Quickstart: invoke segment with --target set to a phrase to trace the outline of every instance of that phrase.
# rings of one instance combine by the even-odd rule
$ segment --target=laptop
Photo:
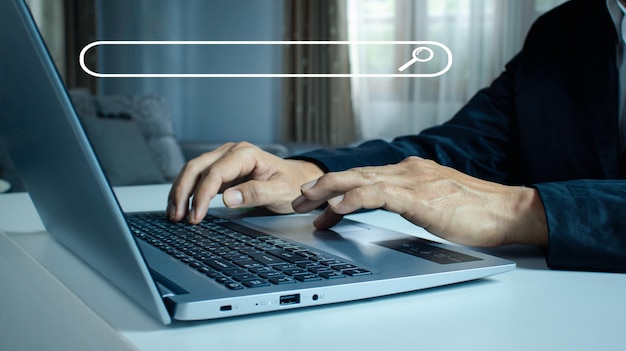
[[[243,212],[217,208],[211,209],[207,220],[195,226],[167,222],[163,213],[123,213],[83,129],[70,99],[25,3],[21,0],[2,0],[0,6],[0,137],[5,144],[47,231],[56,239],[164,324],[177,320],[204,320],[322,305],[378,297],[477,279],[515,269],[514,262],[455,246],[437,243],[405,234],[346,219],[330,230],[316,230],[311,223],[316,214],[260,215],[255,211]]]

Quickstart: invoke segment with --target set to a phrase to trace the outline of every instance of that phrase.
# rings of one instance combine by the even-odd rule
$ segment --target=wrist
[[[544,206],[537,190],[533,188],[521,187],[517,187],[518,192],[514,202],[512,218],[514,219],[507,239],[505,244],[525,244],[546,247],[548,246],[548,229]]]

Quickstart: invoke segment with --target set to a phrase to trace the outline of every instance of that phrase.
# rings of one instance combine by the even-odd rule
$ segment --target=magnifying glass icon
[[[419,47],[415,49],[414,49],[412,53],[412,58],[398,69],[398,71],[402,72],[417,62],[426,62],[430,61],[433,57],[434,55],[433,50],[427,47]],[[428,52],[428,56],[424,58],[420,58],[419,56],[422,51],[424,51]]]

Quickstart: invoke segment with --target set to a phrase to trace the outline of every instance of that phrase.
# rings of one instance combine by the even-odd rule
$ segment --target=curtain
[[[60,74],[68,88],[86,88],[95,93],[96,89],[96,80],[84,73],[78,63],[78,54],[83,47],[96,39],[95,0],[61,0],[57,1],[43,0],[26,0],[27,3]],[[95,54],[87,57],[89,67],[97,67],[97,58]]]
[[[65,56],[64,15],[63,2],[59,1],[39,0],[25,0],[41,33],[53,59],[62,77],[65,77]]]
[[[285,79],[283,86],[283,137],[285,141],[290,142],[339,146],[348,144],[356,140],[356,129],[352,111],[351,90],[351,82],[349,78],[323,78],[306,77]],[[343,0],[286,0],[285,5],[285,40],[292,41],[327,40],[334,41],[347,40],[347,2]],[[290,45],[284,50],[284,73],[349,73],[349,48],[344,45]]]
[[[85,88],[95,94],[97,91],[97,80],[85,73],[79,66],[78,59],[79,54],[83,47],[96,40],[96,23],[95,0],[64,0],[65,22],[65,50],[66,54],[65,65],[66,71],[65,82],[68,88]],[[88,55],[86,58],[86,64],[90,67],[98,67],[98,62],[97,55]]]
[[[432,40],[440,42],[449,47],[453,55],[453,64],[450,70],[442,76],[433,78],[353,78],[353,90],[356,115],[361,128],[360,133],[364,139],[379,138],[390,138],[401,135],[418,133],[425,128],[447,121],[457,111],[480,89],[488,85],[503,70],[505,63],[519,51],[529,27],[538,15],[565,0],[532,0],[526,1],[506,0],[349,0],[350,40]],[[376,71],[377,65],[396,65],[409,59],[413,48],[407,46],[389,54],[387,58],[367,57],[364,52],[354,52],[352,59],[353,69],[362,72]]]

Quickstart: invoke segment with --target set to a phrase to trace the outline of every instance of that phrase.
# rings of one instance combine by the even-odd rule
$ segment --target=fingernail
[[[294,209],[303,203],[306,199],[304,196],[300,195],[292,202],[292,206]]]
[[[243,195],[241,191],[235,189],[231,189],[224,192],[223,196],[223,200],[225,204],[229,207],[233,207],[241,205],[243,202]]]
[[[310,181],[306,183],[301,186],[301,191],[305,191],[309,190],[317,184],[318,180],[319,179],[315,179],[315,180]]]
[[[327,201],[330,205],[335,206],[344,200],[344,196],[343,194],[332,198]]]

